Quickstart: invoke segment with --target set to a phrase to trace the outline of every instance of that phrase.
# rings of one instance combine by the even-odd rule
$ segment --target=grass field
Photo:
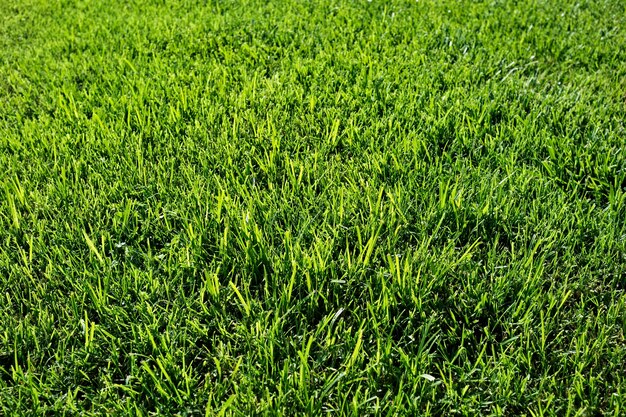
[[[88,1],[0,0],[0,415],[157,415],[198,416],[228,415],[569,416],[626,416],[626,3],[620,0],[578,1],[375,1],[335,0],[297,1]]]

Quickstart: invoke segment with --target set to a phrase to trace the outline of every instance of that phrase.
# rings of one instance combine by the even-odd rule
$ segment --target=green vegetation
[[[626,6],[623,1],[336,1],[94,1],[0,0],[0,415],[384,415],[618,416],[626,414]]]

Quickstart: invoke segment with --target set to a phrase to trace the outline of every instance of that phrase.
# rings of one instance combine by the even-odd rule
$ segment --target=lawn
[[[622,1],[319,0],[127,1],[105,0],[0,0],[0,415],[266,416],[621,416],[626,414],[626,3]]]

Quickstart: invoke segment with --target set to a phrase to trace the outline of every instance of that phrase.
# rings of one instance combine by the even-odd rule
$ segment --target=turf
[[[86,1],[0,0],[0,415],[222,415],[618,416],[626,414],[626,5],[620,0],[578,1],[336,1]]]

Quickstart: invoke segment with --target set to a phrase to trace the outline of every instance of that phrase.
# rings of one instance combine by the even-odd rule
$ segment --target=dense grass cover
[[[626,6],[623,1],[290,1],[0,1],[0,415],[436,415],[617,416],[626,414]]]

